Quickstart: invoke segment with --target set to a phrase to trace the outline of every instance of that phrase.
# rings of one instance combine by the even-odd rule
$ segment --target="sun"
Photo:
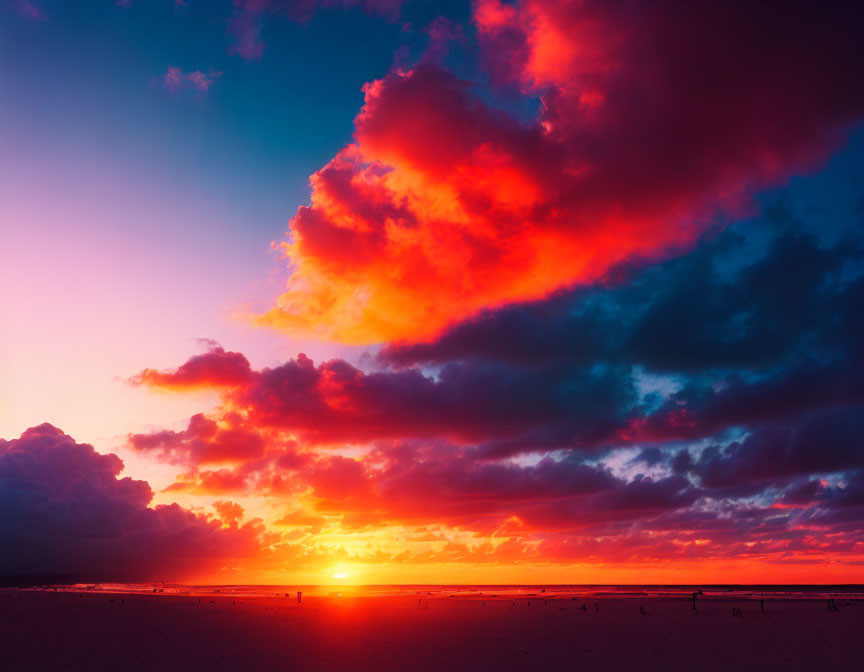
[[[332,576],[333,579],[343,579],[347,578],[348,575],[345,573],[334,573]]]

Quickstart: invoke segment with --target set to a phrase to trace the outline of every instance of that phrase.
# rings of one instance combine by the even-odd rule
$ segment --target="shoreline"
[[[46,670],[181,670],[234,671],[303,670],[309,672],[425,672],[435,670],[604,670],[615,669],[720,671],[782,669],[786,672],[854,669],[864,653],[859,633],[864,629],[864,600],[838,600],[839,613],[827,612],[825,604],[809,599],[766,600],[767,616],[761,616],[759,600],[699,597],[695,614],[688,600],[624,596],[587,599],[469,595],[454,597],[421,595],[383,596],[373,595],[307,596],[298,605],[294,597],[71,592],[47,590],[0,590],[0,628],[4,635],[4,657],[11,672]]]

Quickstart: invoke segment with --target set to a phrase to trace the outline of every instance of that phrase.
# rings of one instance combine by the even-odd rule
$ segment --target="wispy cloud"
[[[186,73],[180,67],[169,66],[161,79],[162,84],[169,90],[173,92],[179,91],[185,89],[192,89],[202,93],[207,93],[215,82],[222,76],[222,72],[211,69],[207,73],[197,70]]]
[[[12,4],[14,10],[21,18],[32,21],[46,21],[47,18],[42,9],[33,3],[26,0],[14,0]]]

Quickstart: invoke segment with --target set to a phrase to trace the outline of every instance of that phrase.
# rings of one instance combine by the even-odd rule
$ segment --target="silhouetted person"
[[[648,615],[648,612],[641,606],[640,605],[639,610],[641,615]]]
[[[765,614],[764,603],[764,598],[762,599],[760,599],[760,609],[761,613]]]
[[[598,614],[599,612],[599,604],[597,603],[595,603],[595,610]]]
[[[587,611],[587,607],[585,603],[583,603],[580,608],[581,610],[586,611]]]
[[[302,591],[297,590],[297,600],[298,604],[302,603]]]
[[[831,612],[835,612],[839,613],[839,610],[837,606],[834,598],[830,598],[829,600],[828,598],[827,610]]]
[[[697,611],[696,602],[697,602],[697,598],[698,596],[703,594],[701,589],[692,593],[692,609],[693,611]]]
[[[735,617],[743,618],[743,613],[741,609],[733,606],[732,611],[732,616]]]

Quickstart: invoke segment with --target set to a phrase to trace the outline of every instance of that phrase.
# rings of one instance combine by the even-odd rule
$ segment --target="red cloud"
[[[251,377],[251,367],[245,356],[240,353],[227,352],[221,347],[216,346],[203,354],[192,357],[176,370],[169,372],[161,372],[151,369],[145,369],[133,377],[130,382],[135,385],[143,385],[171,390],[186,390],[200,388],[227,387],[241,385],[249,381]]]
[[[239,419],[229,414],[222,422],[222,427],[215,421],[206,417],[202,414],[197,414],[190,419],[187,430],[179,432],[165,430],[148,434],[133,434],[128,437],[130,446],[138,452],[154,454],[164,461],[176,463],[206,464],[235,463],[258,459],[263,456],[265,448],[265,440],[261,433],[253,429],[237,424]]]
[[[244,511],[243,507],[236,503],[228,501],[217,501],[212,504],[223,522],[230,527],[236,527],[244,516]]]
[[[252,494],[290,497],[292,511],[277,523],[294,529],[288,538],[304,549],[303,537],[323,530],[377,533],[386,526],[432,526],[471,533],[481,540],[471,547],[433,539],[434,550],[407,544],[397,557],[378,552],[374,562],[504,562],[516,557],[527,562],[621,562],[729,559],[758,562],[777,560],[792,552],[801,561],[830,557],[855,561],[864,517],[860,456],[854,449],[861,422],[852,408],[801,418],[793,428],[760,424],[749,426],[747,439],[692,454],[676,445],[641,452],[621,470],[620,452],[557,451],[537,461],[501,459],[508,451],[477,449],[480,438],[515,436],[518,451],[543,451],[533,436],[564,440],[599,421],[598,442],[585,441],[583,449],[602,447],[617,437],[614,417],[596,417],[620,400],[601,385],[576,398],[572,372],[530,367],[526,370],[451,363],[434,379],[414,369],[365,373],[338,359],[316,366],[304,355],[279,367],[254,372],[242,384],[223,390],[224,407],[214,419],[195,415],[185,431],[130,436],[131,447],[186,465],[187,470],[170,489],[206,495]],[[334,455],[314,444],[345,444],[363,444],[354,456]],[[240,511],[221,504],[220,516],[230,527]],[[801,480],[820,472],[835,475],[816,486]],[[256,435],[255,451],[230,437]],[[446,442],[447,437],[461,438],[467,446]],[[806,448],[818,443],[825,449],[815,454]],[[500,550],[488,540],[509,544]]]
[[[165,431],[129,437],[133,449],[158,453],[174,462],[190,457],[195,462],[228,462],[235,458],[250,459],[259,455],[263,445],[254,434],[287,432],[310,444],[361,443],[382,439],[428,437],[464,442],[518,438],[535,431],[549,431],[567,440],[584,443],[605,437],[614,439],[622,404],[628,403],[629,383],[613,373],[558,367],[519,372],[504,367],[451,364],[435,379],[416,369],[367,373],[338,358],[316,365],[302,354],[280,366],[251,372],[240,384],[224,389],[222,427],[201,415],[193,417],[186,432]],[[195,357],[174,372],[162,372],[153,384],[153,375],[139,375],[140,384],[164,385],[188,378],[196,382],[211,377],[208,368],[199,369]],[[193,360],[196,364],[194,376],[186,373]]]
[[[812,3],[754,4],[668,1],[637,8],[618,2],[557,3],[529,0],[514,7],[487,0],[478,4],[475,19],[495,79],[542,98],[544,108],[536,123],[527,126],[484,104],[467,82],[428,62],[366,85],[366,103],[357,118],[355,140],[312,178],[312,202],[294,216],[285,250],[294,268],[287,290],[260,320],[269,325],[355,343],[427,338],[486,307],[545,296],[556,289],[603,278],[616,263],[635,257],[657,257],[689,245],[721,214],[738,215],[747,209],[750,194],[812,165],[839,142],[845,130],[864,113],[864,58],[858,44],[863,10],[848,2],[810,12]]]

